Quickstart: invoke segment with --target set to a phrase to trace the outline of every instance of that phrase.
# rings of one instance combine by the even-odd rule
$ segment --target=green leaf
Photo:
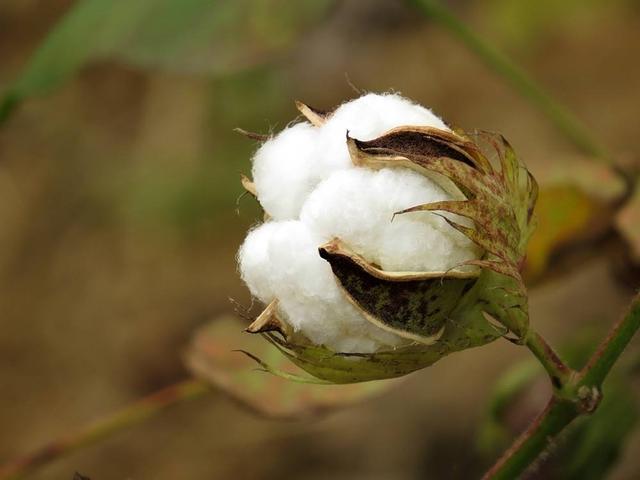
[[[186,364],[195,375],[210,382],[232,398],[260,415],[279,418],[295,418],[322,413],[360,401],[380,393],[395,385],[394,381],[365,383],[350,385],[329,385],[310,377],[294,365],[274,346],[257,335],[250,335],[243,332],[244,324],[234,317],[225,316],[213,321],[196,332],[185,357]],[[260,368],[256,369],[255,359],[259,359]],[[250,359],[242,351],[251,352]]]
[[[293,2],[282,0],[149,0],[124,1],[103,0],[81,0],[75,4],[49,34],[34,54],[18,79],[0,99],[0,122],[6,119],[12,110],[22,101],[31,96],[47,93],[67,80],[89,61],[100,59],[117,59],[140,66],[166,69],[180,72],[204,74],[224,74],[267,61],[272,55],[290,44],[312,20],[326,12],[333,0],[300,0]]]

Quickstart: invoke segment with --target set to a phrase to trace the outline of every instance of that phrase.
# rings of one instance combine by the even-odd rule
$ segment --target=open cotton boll
[[[429,212],[416,212],[398,216],[392,221],[394,212],[421,204],[450,199],[449,195],[430,179],[408,169],[400,168],[387,168],[377,171],[364,168],[355,168],[337,172],[320,184],[309,197],[301,212],[301,220],[325,240],[338,237],[357,253],[388,271],[444,271],[478,256],[478,249],[470,240],[447,224],[442,218]]]
[[[405,344],[409,341],[367,321],[361,310],[352,305],[341,289],[328,263],[319,256],[318,247],[337,236],[357,253],[388,271],[445,271],[479,256],[479,250],[473,243],[438,216],[429,212],[416,212],[392,218],[395,212],[421,204],[453,199],[439,185],[429,178],[406,168],[388,168],[377,171],[354,166],[348,153],[346,134],[361,140],[371,140],[396,127],[409,125],[433,127],[448,130],[445,124],[429,110],[395,94],[368,94],[342,105],[318,127],[305,122],[293,125],[263,144],[253,158],[253,177],[258,199],[271,220],[251,231],[238,253],[241,275],[254,296],[266,303],[277,300],[281,317],[294,330],[316,344],[325,346],[337,352],[369,353]]]
[[[280,312],[295,331],[300,332],[315,344],[322,344],[337,351],[370,353],[384,347],[393,347],[405,341],[400,337],[374,326],[351,304],[340,290],[329,265],[318,254],[318,246],[322,243],[320,237],[299,221],[272,222],[262,225],[251,232],[239,252],[240,273],[253,294],[265,302],[278,298]]]
[[[320,130],[320,142],[322,146],[320,164],[324,178],[334,170],[351,167],[351,162],[345,141],[347,130],[351,137],[361,140],[371,140],[398,126],[410,125],[435,127],[440,129],[449,130],[445,123],[428,109],[413,102],[397,94],[376,94],[370,93],[356,99],[343,104],[334,111]]]
[[[253,168],[252,172],[258,199],[267,214],[277,220],[296,219],[306,197],[317,183],[316,162],[315,158],[318,142],[318,130],[306,121],[287,128],[274,137],[264,143],[256,153],[253,159]]]

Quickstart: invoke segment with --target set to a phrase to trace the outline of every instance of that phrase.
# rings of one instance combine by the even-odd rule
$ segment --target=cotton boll
[[[414,125],[448,129],[444,123],[429,110],[394,94],[369,94],[340,106],[320,128],[304,123],[293,125],[263,144],[253,158],[253,176],[259,201],[272,220],[251,231],[238,254],[241,274],[254,296],[267,303],[278,299],[280,317],[297,332],[316,344],[325,346],[335,351],[367,353],[406,344],[407,340],[374,325],[349,301],[334,277],[329,264],[318,255],[318,247],[337,236],[357,253],[388,271],[444,271],[479,256],[478,248],[438,216],[429,212],[415,212],[398,216],[392,221],[395,212],[417,205],[452,199],[436,182],[414,171],[403,168],[389,168],[378,171],[353,166],[346,146],[346,134],[361,140],[371,140],[398,126]],[[466,219],[444,214],[463,223]]]
[[[304,122],[288,127],[273,138],[265,142],[256,153],[253,159],[253,179],[256,187],[258,200],[266,212],[273,218],[277,220],[291,219],[296,218],[305,199],[317,182],[316,154],[318,143],[318,130],[309,123]]]
[[[398,216],[392,221],[394,212],[421,204],[450,199],[448,194],[430,179],[408,169],[398,168],[375,171],[363,168],[356,168],[337,172],[320,184],[309,197],[301,212],[301,220],[325,240],[338,237],[363,257],[389,271],[442,271],[456,266],[462,262],[477,257],[478,250],[468,239],[448,225],[443,219],[429,212],[417,212]]]
[[[344,352],[372,352],[384,347],[391,347],[401,344],[406,340],[373,325],[350,303],[339,288],[329,265],[318,254],[318,248],[322,243],[321,238],[299,221],[268,222],[250,233],[239,253],[239,259],[242,276],[253,294],[265,302],[274,298],[278,299],[281,314],[294,330],[302,333],[313,342]]]
[[[335,110],[326,123],[321,127],[320,136],[320,142],[322,146],[321,164],[323,179],[334,170],[351,167],[351,162],[346,145],[346,138],[347,130],[351,137],[361,140],[371,140],[396,127],[406,125],[429,126],[449,130],[443,121],[426,108],[416,104],[396,94],[375,94],[371,93],[345,103]]]

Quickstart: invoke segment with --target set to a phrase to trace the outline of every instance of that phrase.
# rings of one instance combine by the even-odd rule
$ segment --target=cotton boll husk
[[[334,111],[320,130],[320,141],[322,148],[319,166],[322,170],[321,175],[325,178],[335,170],[351,167],[351,162],[345,140],[348,131],[351,137],[361,140],[371,140],[396,127],[406,125],[429,126],[445,130],[449,130],[442,120],[425,107],[416,104],[397,94],[375,94],[371,93],[343,104]]]
[[[392,347],[405,342],[402,338],[374,326],[349,302],[340,289],[328,264],[318,254],[318,248],[322,243],[321,238],[299,221],[266,222],[251,232],[240,251],[239,260],[242,276],[253,294],[265,302],[273,298],[278,298],[280,312],[294,330],[300,332],[315,344],[322,344],[337,351],[370,353],[384,347]]]
[[[378,171],[362,168],[339,171],[317,186],[301,210],[301,220],[324,240],[338,237],[358,253],[387,271],[443,271],[457,266],[464,261],[478,257],[478,250],[473,243],[450,226],[439,216],[429,212],[416,212],[393,217],[395,212],[421,204],[450,199],[449,195],[430,179],[410,170],[402,168],[386,168]]]
[[[293,219],[297,217],[305,199],[317,183],[317,174],[316,161],[319,133],[317,128],[306,122],[302,122],[289,127],[264,143],[256,153],[253,159],[253,178],[256,188],[258,200],[267,214],[277,220]]]

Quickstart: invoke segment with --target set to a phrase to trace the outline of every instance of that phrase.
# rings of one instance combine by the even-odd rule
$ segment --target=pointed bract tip
[[[262,142],[267,141],[270,137],[269,135],[252,132],[245,130],[241,128],[238,127],[233,129],[233,131],[251,139]]]
[[[313,125],[317,127],[321,126],[325,123],[327,118],[329,114],[328,113],[312,107],[296,99],[295,103],[296,107],[303,116]]]

